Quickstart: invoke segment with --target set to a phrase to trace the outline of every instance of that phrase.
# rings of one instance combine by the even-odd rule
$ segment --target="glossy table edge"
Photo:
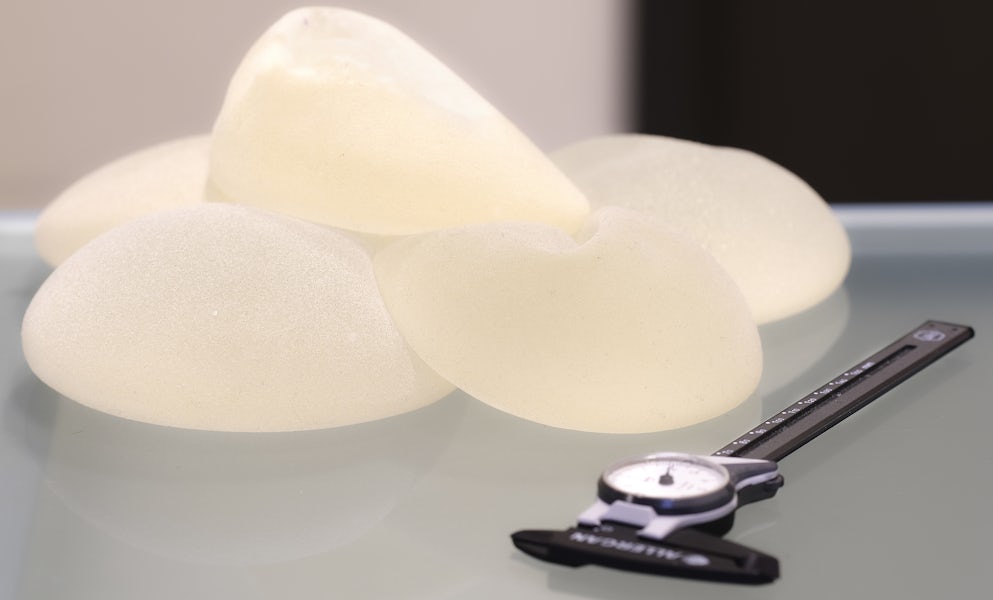
[[[32,233],[39,213],[35,211],[13,210],[0,210],[0,235],[27,235]]]
[[[993,201],[961,203],[835,205],[831,207],[850,236],[854,253],[858,255],[943,255],[981,254],[993,252]],[[953,230],[956,235],[948,235]]]

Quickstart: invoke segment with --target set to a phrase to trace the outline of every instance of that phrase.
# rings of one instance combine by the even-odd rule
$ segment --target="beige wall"
[[[246,49],[264,29],[286,11],[307,2],[273,0],[0,0],[0,208],[37,208],[78,177],[109,160],[136,149],[185,134],[208,131],[221,102],[228,78]],[[542,147],[548,150],[582,137],[626,129],[629,1],[621,0],[340,0],[337,5],[355,8],[392,22],[437,54],[509,116]]]

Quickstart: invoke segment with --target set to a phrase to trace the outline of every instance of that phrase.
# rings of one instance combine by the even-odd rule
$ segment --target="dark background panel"
[[[751,149],[772,159],[800,175],[831,203],[853,202],[993,200],[993,2],[744,2],[639,0],[636,16],[640,59],[636,111],[639,131]]]

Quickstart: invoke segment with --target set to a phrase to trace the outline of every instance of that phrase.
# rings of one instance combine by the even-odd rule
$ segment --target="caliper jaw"
[[[779,563],[775,557],[721,538],[731,528],[736,510],[739,506],[774,496],[784,482],[775,463],[762,460],[714,457],[729,470],[736,493],[731,502],[719,508],[699,513],[659,515],[649,506],[618,500],[609,503],[598,500],[578,517],[579,526],[563,530],[524,530],[512,534],[513,543],[518,549],[540,560],[576,567],[590,564],[630,571],[714,581],[757,584],[770,582],[779,577]]]
[[[596,527],[579,526],[562,531],[540,530],[528,530],[516,532],[511,536],[515,546],[522,551],[541,560],[576,567],[590,564],[636,572],[722,582],[759,584],[773,582],[779,575],[779,563],[775,557],[693,528],[675,530],[662,541],[648,540],[638,535],[639,527],[610,523],[605,523]]]

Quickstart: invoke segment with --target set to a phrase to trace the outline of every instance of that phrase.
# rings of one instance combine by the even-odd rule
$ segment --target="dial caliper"
[[[608,467],[599,478],[596,502],[579,515],[577,525],[565,530],[523,530],[511,535],[515,547],[540,560],[572,566],[594,564],[624,570],[708,580],[748,583],[767,583],[780,576],[777,558],[719,537],[731,529],[735,510],[745,504],[772,497],[785,482],[777,467],[780,460],[974,336],[971,327],[930,320],[852,367],[708,456],[662,451],[625,460]]]

